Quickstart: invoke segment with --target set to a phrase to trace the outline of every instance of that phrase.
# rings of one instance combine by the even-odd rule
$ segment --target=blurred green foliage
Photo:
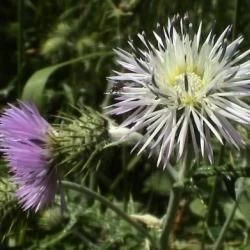
[[[243,35],[245,39],[242,46],[243,50],[250,47],[250,0],[244,0],[175,0],[35,0],[6,0],[1,2],[0,13],[2,21],[0,28],[0,98],[2,107],[8,102],[14,101],[18,98],[32,98],[51,122],[55,120],[54,115],[69,111],[69,104],[82,108],[87,105],[99,111],[113,101],[104,93],[110,91],[105,77],[111,75],[115,65],[112,50],[117,47],[128,48],[127,40],[130,37],[136,40],[136,34],[143,30],[152,38],[152,31],[158,23],[164,25],[171,16],[177,13],[183,14],[188,12],[195,26],[202,20],[205,34],[209,31],[216,19],[216,32],[220,32],[228,25],[233,24],[232,38]],[[55,206],[38,214],[23,214],[5,185],[9,185],[6,176],[5,166],[1,163],[0,172],[3,178],[0,184],[0,249],[70,249],[127,250],[152,249],[148,241],[128,224],[103,205],[80,194],[65,190],[67,210],[61,213],[59,197]],[[74,177],[73,181],[80,182],[101,193],[129,214],[150,214],[159,219],[163,216],[168,199],[169,184],[168,177],[159,169],[155,168],[154,159],[149,159],[145,156],[129,155],[130,148],[125,146],[105,150],[101,156],[93,161],[88,175]],[[175,224],[173,244],[176,249],[201,249],[202,240],[208,250],[216,237],[233,202],[235,182],[240,174],[230,175],[231,179],[226,183],[218,171],[208,178],[206,173],[187,180],[187,188],[178,212],[178,219]],[[246,184],[245,193],[230,229],[226,235],[225,249],[249,249],[249,233],[250,187]],[[238,170],[249,165],[248,148],[240,153],[231,153],[227,147],[216,167],[227,167]],[[209,197],[215,184],[217,178],[216,199],[212,212],[208,217]],[[159,236],[159,228],[153,226],[150,231],[155,238]],[[215,144],[215,154],[219,157],[221,149]],[[149,225],[139,220],[146,229]],[[202,163],[205,168],[207,163]]]

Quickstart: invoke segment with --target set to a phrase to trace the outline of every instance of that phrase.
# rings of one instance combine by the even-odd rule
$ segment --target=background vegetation
[[[250,1],[246,0],[175,0],[35,0],[3,0],[0,7],[1,24],[0,29],[0,102],[3,108],[7,102],[15,102],[17,98],[32,98],[37,104],[44,115],[51,121],[55,120],[54,116],[62,112],[70,112],[70,105],[81,108],[88,106],[99,111],[113,101],[103,93],[111,91],[106,79],[117,66],[112,50],[117,47],[128,48],[127,41],[129,37],[136,39],[136,34],[144,30],[150,38],[157,23],[164,25],[170,17],[177,13],[183,14],[188,12],[195,26],[202,20],[205,36],[216,19],[215,32],[219,33],[228,25],[233,24],[232,38],[244,35],[242,51],[250,47]],[[125,250],[154,249],[145,236],[134,229],[129,224],[99,202],[76,192],[65,190],[67,211],[61,214],[59,196],[53,207],[38,214],[24,213],[17,205],[12,195],[13,188],[9,182],[6,167],[3,162],[0,168],[1,177],[0,186],[0,249],[76,249]],[[147,154],[140,156],[130,153],[131,147],[123,146],[105,150],[88,165],[88,171],[70,177],[74,182],[83,183],[104,196],[130,215],[151,233],[153,238],[159,237],[161,220],[168,202],[169,186],[168,179],[163,170],[155,168],[155,159],[147,159]],[[234,203],[235,189],[240,176],[248,176],[249,154],[248,149],[239,153],[215,144],[215,152],[218,159],[212,171],[204,161],[194,177],[186,182],[187,187],[175,222],[173,244],[175,249],[208,249],[217,237],[227,215]],[[250,249],[249,235],[250,217],[250,183],[246,177],[246,188],[238,209],[226,235],[224,249]],[[241,130],[247,138],[249,131]],[[227,175],[221,175],[222,171],[228,171]]]

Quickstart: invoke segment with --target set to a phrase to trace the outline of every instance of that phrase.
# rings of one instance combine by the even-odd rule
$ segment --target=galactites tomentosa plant
[[[115,71],[116,75],[108,78],[116,90],[111,92],[115,97],[115,103],[107,108],[107,112],[112,115],[118,115],[127,114],[121,126],[129,128],[131,132],[144,129],[144,136],[134,147],[140,147],[139,153],[148,147],[151,152],[158,148],[158,165],[162,164],[166,168],[171,156],[176,152],[178,158],[182,157],[188,148],[187,143],[190,143],[197,156],[201,153],[202,157],[207,157],[212,164],[213,160],[213,148],[211,142],[211,135],[215,136],[221,144],[225,141],[238,149],[244,146],[244,142],[234,124],[250,125],[250,106],[245,102],[245,98],[250,96],[250,61],[244,59],[249,55],[250,49],[240,54],[239,47],[244,38],[240,37],[230,43],[229,38],[231,27],[227,27],[218,37],[211,31],[202,42],[202,22],[195,33],[193,24],[185,17],[176,16],[169,20],[166,28],[157,27],[157,31],[153,31],[155,42],[148,41],[144,32],[139,34],[138,37],[142,44],[141,48],[134,45],[133,41],[129,41],[131,53],[119,48],[114,51],[118,57],[117,62],[122,68],[121,72]]]
[[[63,123],[59,126],[52,126],[42,117],[34,104],[26,102],[19,101],[17,106],[10,104],[3,112],[0,118],[0,132],[1,136],[0,145],[0,150],[8,163],[13,182],[17,185],[16,197],[24,210],[32,210],[36,212],[48,206],[53,200],[58,189],[59,179],[66,172],[70,171],[69,168],[74,168],[75,165],[79,166],[83,166],[90,152],[104,145],[104,141],[108,140],[107,124],[104,118],[99,113],[89,109],[83,111],[80,118],[68,118],[67,123]]]

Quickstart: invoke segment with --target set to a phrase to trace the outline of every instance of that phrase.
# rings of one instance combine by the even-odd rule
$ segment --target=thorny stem
[[[169,201],[167,209],[165,218],[163,224],[163,228],[162,233],[160,239],[160,249],[163,250],[170,250],[171,248],[170,241],[170,237],[175,220],[181,198],[183,191],[184,187],[184,183],[188,165],[189,165],[187,154],[187,152],[186,151],[182,161],[182,165],[180,169],[179,174],[178,181],[172,184],[172,189],[171,189]]]
[[[85,194],[100,202],[113,211],[119,216],[126,221],[132,226],[136,229],[146,237],[151,240],[152,245],[154,241],[153,240],[151,236],[146,229],[136,222],[128,215],[126,213],[116,206],[111,202],[101,195],[90,189],[82,185],[77,184],[72,182],[66,181],[62,181],[62,185],[66,188],[70,188],[71,189]]]

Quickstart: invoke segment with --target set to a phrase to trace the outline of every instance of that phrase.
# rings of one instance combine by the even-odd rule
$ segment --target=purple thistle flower
[[[0,149],[6,159],[9,163],[10,171],[13,175],[13,181],[17,184],[18,188],[16,194],[24,210],[32,209],[36,212],[45,207],[52,201],[55,195],[57,187],[57,177],[56,168],[51,167],[51,153],[48,146],[49,142],[49,137],[52,129],[48,122],[40,115],[35,105],[19,101],[19,108],[12,105],[5,109],[0,119],[0,128],[1,140]]]

